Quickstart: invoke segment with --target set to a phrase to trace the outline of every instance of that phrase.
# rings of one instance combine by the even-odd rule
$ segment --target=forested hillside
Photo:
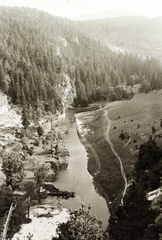
[[[159,17],[151,19],[144,17],[137,16],[139,17],[121,17],[102,19],[81,22],[77,22],[80,28],[88,36],[98,40],[105,45],[110,47],[115,50],[126,51],[135,53],[140,54],[144,56],[155,57],[162,62],[162,56],[161,52],[162,44],[162,27],[161,29],[162,22],[162,18]]]
[[[65,94],[67,86],[71,86],[74,101],[74,105],[78,105],[85,106],[89,103],[103,99],[114,100],[130,97],[130,93],[128,94],[122,86],[138,83],[149,83],[149,89],[161,88],[162,78],[162,71],[156,60],[152,59],[142,59],[136,55],[122,54],[115,53],[97,41],[88,37],[80,30],[80,26],[74,22],[66,19],[52,16],[50,14],[34,9],[13,7],[15,8],[1,7],[0,10],[0,87],[12,100],[13,104],[20,104],[24,109],[28,108],[29,115],[42,113],[50,111],[55,112],[58,110],[61,112],[63,108],[62,98]]]

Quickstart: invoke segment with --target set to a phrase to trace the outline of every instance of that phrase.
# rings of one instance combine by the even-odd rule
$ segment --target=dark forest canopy
[[[112,51],[95,40],[89,38],[81,32],[79,27],[73,21],[53,16],[47,13],[34,9],[13,7],[15,8],[4,7],[0,7],[0,87],[7,95],[11,97],[13,103],[21,105],[28,108],[44,112],[50,111],[55,112],[57,110],[62,111],[62,99],[66,85],[65,76],[69,76],[71,85],[76,89],[76,95],[74,101],[75,105],[86,105],[92,102],[102,100],[115,100],[128,97],[124,90],[122,94],[119,88],[122,86],[145,82],[149,84],[149,89],[161,88],[162,84],[162,71],[157,61],[149,58],[143,59],[136,55],[122,54],[113,53]]]

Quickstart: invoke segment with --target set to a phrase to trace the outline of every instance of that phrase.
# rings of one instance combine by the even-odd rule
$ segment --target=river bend
[[[79,208],[82,202],[87,205],[91,203],[91,211],[92,215],[96,215],[100,219],[102,220],[103,224],[103,228],[106,229],[108,224],[109,215],[109,211],[106,202],[104,198],[98,195],[93,184],[93,178],[90,174],[87,169],[87,154],[84,148],[79,139],[76,128],[76,123],[74,122],[74,118],[75,110],[71,110],[66,113],[66,124],[68,124],[68,133],[65,139],[64,138],[64,143],[69,152],[70,156],[68,168],[66,170],[59,173],[57,181],[55,182],[55,186],[61,190],[75,191],[76,195],[76,198],[66,200],[61,198],[60,202],[64,208]]]

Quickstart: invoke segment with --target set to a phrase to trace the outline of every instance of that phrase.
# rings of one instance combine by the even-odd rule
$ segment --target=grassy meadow
[[[159,146],[162,142],[162,127],[160,127],[162,116],[162,90],[154,91],[145,94],[144,93],[135,95],[131,100],[111,102],[106,104],[103,109],[86,113],[80,119],[83,123],[84,127],[88,130],[85,136],[86,141],[90,143],[99,157],[101,168],[100,173],[94,177],[94,183],[100,193],[106,198],[111,213],[119,202],[124,186],[124,181],[121,174],[119,161],[112,151],[106,139],[106,131],[109,123],[109,136],[115,150],[121,158],[126,176],[128,181],[131,180],[134,168],[134,164],[138,155],[139,146],[150,138],[155,139]],[[93,176],[94,164],[94,157],[92,151],[87,148],[89,158],[88,161],[88,170]],[[123,131],[124,139],[119,138]],[[108,123],[104,114],[108,114]],[[153,126],[155,131],[152,133]]]
[[[111,103],[106,105],[104,109],[108,111],[108,115],[110,120],[109,124],[111,124],[110,131],[110,139],[113,144],[115,149],[122,159],[125,171],[128,179],[131,178],[132,170],[133,170],[134,162],[138,155],[138,149],[141,144],[148,141],[150,138],[155,139],[158,145],[160,146],[162,142],[162,129],[161,125],[162,115],[162,90],[157,91],[153,91],[146,94],[143,93],[135,95],[131,100]],[[123,131],[125,139],[122,140],[119,136]]]

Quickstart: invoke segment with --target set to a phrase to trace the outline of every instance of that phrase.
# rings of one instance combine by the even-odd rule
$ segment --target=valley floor
[[[131,182],[134,168],[134,164],[137,158],[139,146],[150,139],[150,138],[155,140],[159,147],[162,143],[162,125],[161,121],[162,117],[162,110],[161,106],[162,98],[162,90],[157,91],[153,91],[147,94],[141,94],[135,95],[132,99],[125,101],[119,101],[108,103],[102,108],[95,111],[79,114],[77,118],[82,123],[82,129],[77,129],[81,140],[87,151],[89,157],[88,164],[88,170],[93,177],[95,188],[106,200],[111,214],[113,214],[116,208],[120,204],[128,184]],[[46,224],[51,226],[53,233],[56,226],[56,220],[59,221],[66,220],[68,216],[66,209],[59,210],[56,208],[51,210],[48,208],[44,208],[43,213],[45,215],[52,211],[52,215],[43,218],[36,217],[42,212],[41,206],[39,209],[40,213],[34,211],[30,214],[33,221],[34,231],[37,232],[37,227],[39,228],[40,224],[44,226],[44,234],[46,234]],[[30,224],[22,227],[22,231],[26,234],[30,229]],[[12,141],[11,136],[5,138],[1,136],[3,144],[4,142]],[[19,235],[15,235],[13,239],[16,239],[16,236],[23,236],[20,231]],[[2,128],[1,131],[3,133]]]
[[[137,158],[139,147],[142,143],[147,142],[150,138],[155,140],[158,146],[160,146],[162,142],[162,123],[161,125],[162,111],[161,105],[162,99],[162,90],[149,92],[148,94],[137,94],[130,100],[107,103],[103,109],[87,113],[81,114],[79,118],[83,125],[83,128],[86,129],[84,136],[80,136],[87,151],[89,156],[88,167],[89,172],[94,176],[94,183],[101,195],[102,195],[106,198],[110,211],[113,212],[117,205],[119,205],[121,199],[126,190],[127,186],[131,181],[134,168],[134,164]],[[91,144],[100,162],[100,171],[97,175],[95,174],[97,166],[93,151],[90,147]],[[123,134],[123,138],[121,138],[121,134]]]

